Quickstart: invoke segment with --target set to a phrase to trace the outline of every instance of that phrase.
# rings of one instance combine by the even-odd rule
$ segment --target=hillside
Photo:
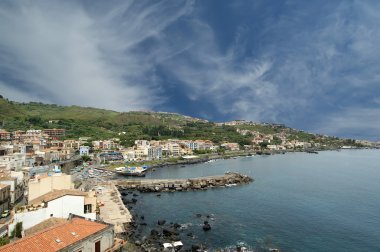
[[[172,113],[148,112],[119,112],[108,110],[95,108],[74,106],[61,106],[53,104],[46,104],[33,102],[27,103],[19,103],[0,98],[0,120],[3,124],[3,128],[9,131],[33,129],[58,128],[62,128],[66,129],[66,138],[91,137],[94,139],[103,139],[115,137],[120,138],[122,144],[126,146],[131,146],[136,139],[167,139],[171,138],[188,139],[209,139],[216,143],[220,143],[225,141],[232,142],[237,142],[241,145],[249,144],[252,138],[251,134],[244,135],[237,132],[237,129],[246,130],[263,134],[274,134],[283,132],[287,134],[290,139],[296,139],[302,141],[324,142],[333,145],[342,144],[342,141],[332,137],[324,137],[289,128],[282,125],[261,124],[229,126],[225,125],[220,125],[204,120]]]

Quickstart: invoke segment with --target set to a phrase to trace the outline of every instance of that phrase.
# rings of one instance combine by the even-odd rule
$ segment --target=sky
[[[380,140],[380,49],[380,2],[368,0],[321,1],[317,0],[288,0],[278,1],[256,0],[149,1],[51,0],[2,0],[0,4],[0,94],[11,100],[23,102],[36,101],[66,105],[88,106],[123,111],[142,110],[175,112],[218,122],[239,119],[261,122],[283,123],[288,126],[316,133],[359,139]]]

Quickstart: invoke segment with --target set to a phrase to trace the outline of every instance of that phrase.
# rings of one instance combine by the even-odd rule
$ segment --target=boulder
[[[150,233],[152,237],[153,236],[158,236],[159,235],[159,231],[158,231],[154,229],[152,229]]]
[[[164,225],[166,222],[166,220],[161,219],[159,220],[158,220],[157,224],[160,225]]]
[[[196,244],[194,244],[191,246],[191,250],[192,252],[196,252],[200,250],[201,248],[201,246]]]
[[[202,228],[203,228],[204,231],[208,231],[211,230],[211,227],[209,223],[205,221],[205,222]]]
[[[171,228],[164,228],[163,231],[163,235],[166,236],[176,236],[180,234],[175,230],[176,229]]]

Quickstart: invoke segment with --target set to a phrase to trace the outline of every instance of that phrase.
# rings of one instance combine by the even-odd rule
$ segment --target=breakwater
[[[201,190],[205,190],[209,188],[218,187],[227,187],[249,183],[253,181],[251,177],[237,173],[233,172],[228,172],[223,175],[196,178],[184,179],[152,179],[130,180],[119,180],[114,183],[122,190],[127,189],[131,189],[136,190],[142,192],[163,192],[184,191]]]

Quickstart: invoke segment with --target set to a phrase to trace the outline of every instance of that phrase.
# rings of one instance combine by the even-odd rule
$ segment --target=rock
[[[211,227],[209,223],[205,223],[202,228],[203,228],[204,231],[207,231],[211,230]]]
[[[180,234],[175,230],[176,229],[171,228],[164,228],[163,231],[163,235],[166,236],[176,236]]]
[[[190,233],[187,233],[188,238],[189,237],[193,237],[194,236],[192,232],[188,232]]]
[[[147,226],[147,223],[143,222],[139,224],[142,226]]]
[[[138,240],[136,240],[135,243],[136,246],[141,246],[141,242]]]
[[[196,244],[193,244],[191,247],[191,251],[194,252],[195,252],[201,249],[201,246]]]
[[[145,217],[144,216],[143,214],[140,218],[141,218],[143,221]]]
[[[160,225],[164,225],[166,222],[166,220],[160,219],[162,220],[158,220],[157,224]]]
[[[197,213],[196,216],[197,217],[199,218],[203,216],[199,213]]]
[[[152,229],[150,233],[152,237],[153,236],[158,236],[159,234],[159,232],[157,230],[153,229]]]
[[[138,200],[134,198],[130,201],[132,201],[132,203],[136,203],[137,201]]]
[[[160,194],[155,195],[158,197],[159,197],[162,195]]]
[[[133,197],[137,197],[138,196],[135,192],[133,195]]]
[[[177,223],[174,223],[173,226],[176,230],[177,229],[181,227],[181,225]]]

